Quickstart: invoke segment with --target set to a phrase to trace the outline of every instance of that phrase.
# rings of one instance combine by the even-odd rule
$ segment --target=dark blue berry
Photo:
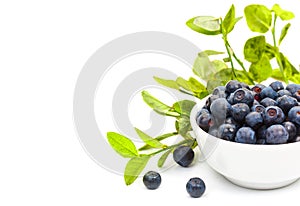
[[[269,106],[264,110],[263,115],[264,123],[268,126],[274,124],[280,124],[285,120],[285,116],[283,112],[280,107],[274,106]]]
[[[225,140],[232,141],[233,141],[235,136],[236,130],[236,126],[232,124],[223,124],[219,127],[217,137],[218,137]]]
[[[259,128],[263,123],[264,121],[261,113],[257,112],[250,112],[245,118],[246,124],[255,130]]]
[[[262,105],[254,105],[251,107],[251,111],[256,112],[263,113],[263,112],[265,109],[266,108]]]
[[[263,89],[262,90],[260,93],[260,98],[263,99],[267,97],[268,97],[275,100],[278,96],[277,92],[275,91],[270,87],[267,87]]]
[[[243,121],[244,123],[244,119],[246,116],[250,111],[250,109],[248,105],[244,103],[238,103],[234,105],[231,108],[231,115],[234,119],[235,120],[242,123]]]
[[[260,139],[265,139],[266,137],[266,133],[267,127],[268,126],[265,125],[261,126],[261,127],[257,129],[256,134],[257,138]]]
[[[277,98],[277,102],[279,107],[283,110],[285,114],[288,114],[289,110],[295,106],[297,106],[298,103],[296,99],[290,96],[284,95],[284,96]]]
[[[272,99],[268,97],[265,98],[260,101],[260,104],[264,106],[264,107],[273,106],[277,106],[278,103],[273,99]]]
[[[160,174],[154,171],[150,171],[146,173],[143,177],[143,182],[144,184],[147,188],[152,190],[156,189],[160,186],[161,182],[161,178]]]
[[[196,120],[196,121],[200,128],[207,132],[209,130],[210,126],[214,125],[213,124],[212,118],[211,115],[208,110],[204,109],[202,109],[202,111],[201,109],[197,115]]]
[[[283,90],[279,90],[277,93],[279,98],[280,97],[285,95],[289,96],[293,96],[292,95],[288,90],[284,89]]]
[[[253,91],[258,94],[263,90],[266,86],[262,84],[257,84],[252,87],[252,91]]]
[[[187,167],[193,162],[194,156],[194,151],[190,148],[192,147],[186,146],[180,146],[176,148],[173,153],[173,158],[176,163],[183,167]]]
[[[294,123],[298,125],[296,126],[300,126],[300,106],[296,106],[291,109],[290,110],[288,113],[288,117],[289,121],[293,122]]]
[[[270,86],[273,90],[277,92],[278,91],[284,89],[284,87],[282,83],[283,82],[277,81],[273,82],[270,84]]]
[[[243,87],[243,85],[241,84],[242,83],[235,80],[232,80],[228,82],[225,87],[226,87],[226,91],[228,94],[232,93],[238,89]]]
[[[239,103],[245,103],[249,106],[252,106],[254,100],[254,96],[252,94],[248,89],[242,88],[241,89],[237,89],[234,93],[233,98],[233,102],[234,104]]]
[[[297,99],[297,101],[299,101],[300,103],[300,90],[296,91],[293,95],[293,97]]]
[[[255,99],[254,98],[253,105],[253,106],[256,105],[260,105],[259,101]]]
[[[288,122],[285,122],[282,124],[288,133],[289,134],[289,138],[288,140],[289,142],[293,142],[296,139],[297,135],[297,129],[295,125],[291,122],[287,121]]]
[[[226,92],[224,91],[226,91],[226,87],[224,86],[220,86],[216,87],[213,91],[212,95],[215,95],[219,97],[220,98],[226,98],[227,96]]]
[[[205,107],[206,109],[210,111],[210,107],[213,101],[214,101],[219,98],[217,95],[212,95],[206,100]]]
[[[288,133],[284,127],[284,126],[277,124],[271,126],[267,129],[266,136],[266,142],[269,144],[282,144],[287,142],[289,138],[289,134]]]
[[[186,189],[189,195],[194,198],[198,198],[202,196],[204,193],[206,189],[206,186],[203,180],[197,177],[193,177],[195,178],[192,178],[188,181],[186,185]]]
[[[287,90],[292,94],[293,94],[299,90],[300,90],[300,85],[296,84],[288,84],[286,88],[286,90]]]
[[[255,133],[253,129],[249,127],[243,127],[239,129],[236,134],[235,141],[239,143],[250,144],[255,144],[256,142],[256,137]]]
[[[233,105],[234,103],[233,104],[234,99],[233,101],[234,97],[234,93],[230,93],[227,97],[228,98],[226,98],[229,104]]]
[[[218,98],[220,99],[216,99],[211,105],[210,110],[213,117],[213,120],[215,124],[219,125],[223,123],[228,115],[230,114],[231,106],[225,98]]]
[[[256,144],[262,145],[266,144],[266,139],[257,139]]]

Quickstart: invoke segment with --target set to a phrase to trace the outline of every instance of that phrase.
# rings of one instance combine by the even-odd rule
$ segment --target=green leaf
[[[239,70],[235,70],[236,78],[238,81],[245,83],[249,85],[253,84],[246,75],[244,71]]]
[[[221,86],[224,85],[221,80],[215,79],[210,79],[209,81],[208,79],[207,86],[207,91],[211,94],[213,91],[217,86]]]
[[[159,166],[157,167],[161,167],[159,168],[163,167],[164,164],[169,155],[172,151],[172,149],[167,150],[164,154],[162,154],[158,161],[157,165]]]
[[[285,37],[291,25],[290,23],[287,23],[283,28],[281,31],[281,33],[279,41],[279,45],[280,45],[282,41]]]
[[[207,54],[203,52],[200,52],[194,62],[193,68],[193,72],[202,79],[204,80],[208,80],[216,71],[216,69],[209,59]]]
[[[257,36],[247,40],[244,47],[244,56],[246,60],[252,63],[258,62],[261,58],[264,52],[266,47],[266,43],[265,36]]]
[[[152,77],[156,80],[155,81],[164,86],[174,89],[179,90],[179,86],[177,85],[176,81],[172,80],[168,80],[153,76],[155,77]]]
[[[284,81],[283,76],[282,78],[282,74],[280,70],[281,69],[274,69],[273,68],[271,77],[278,80],[283,81]]]
[[[108,131],[107,136],[108,141],[113,149],[122,156],[126,158],[130,158],[138,156],[138,153],[136,148],[134,144],[131,140],[124,136],[114,132],[109,132]]]
[[[126,185],[129,185],[133,183],[144,169],[149,160],[151,156],[142,156],[138,157],[135,157],[129,160],[126,166],[124,174],[124,178]]]
[[[280,58],[283,59],[284,59],[283,65],[285,68],[286,65],[290,67],[292,71],[292,75],[297,74],[299,74],[299,72],[291,63],[285,55],[284,57],[284,54],[280,52]]]
[[[249,72],[252,77],[258,82],[261,82],[265,80],[271,76],[272,72],[272,68],[269,60],[267,56],[265,55],[263,55],[261,59],[257,62],[256,63],[252,63],[249,69]]]
[[[290,76],[290,81],[291,81],[297,84],[300,84],[300,74],[297,74],[293,75],[291,78]]]
[[[245,7],[244,11],[246,19],[247,24],[251,31],[256,32],[262,33],[266,33],[269,29],[271,25],[272,19],[272,15],[271,11],[266,7],[267,6],[254,4],[246,7]]]
[[[220,70],[228,68],[227,64],[220,60],[213,60],[212,63],[215,68],[216,71],[220,71]]]
[[[186,24],[188,27],[197,32],[208,35],[216,35],[221,34],[221,32],[219,18],[217,18],[210,16],[197,16],[187,21]]]
[[[191,91],[193,91],[192,86],[189,82],[181,77],[178,77],[176,80],[176,82],[178,85],[186,90]]]
[[[192,109],[195,105],[196,103],[194,101],[188,100],[182,100],[180,101],[179,101],[173,104],[173,108],[179,113],[183,115],[185,115],[189,116]]]
[[[294,12],[286,11],[288,10],[284,10],[277,4],[276,4],[272,7],[272,11],[276,13],[275,14],[281,18],[281,20],[290,20],[294,18],[295,17],[293,13]]]
[[[142,140],[148,145],[154,148],[164,148],[162,147],[166,146],[157,140],[153,138],[137,128],[135,128],[136,133],[137,133]]]
[[[178,117],[178,121],[179,131],[178,129],[179,134],[183,136],[184,138],[188,132],[191,131],[191,126],[189,116],[183,116],[179,118]]]
[[[215,79],[217,79],[217,80],[222,82],[222,85],[227,83],[228,81],[232,79],[232,72],[231,68],[225,68],[227,69],[223,69],[218,72],[214,75]]]
[[[234,5],[232,5],[225,17],[222,23],[223,30],[224,30],[226,34],[230,33],[233,29],[235,25],[242,17],[236,18],[235,17],[235,9]]]
[[[189,83],[195,91],[201,91],[206,90],[205,86],[202,84],[196,79],[192,77],[190,77],[188,81]]]
[[[169,137],[174,136],[179,134],[176,132],[171,132],[173,133],[168,133],[155,137],[154,139],[158,141],[161,141]],[[152,149],[154,147],[152,147],[147,144],[138,149],[139,151],[143,151],[148,149]]]
[[[216,55],[224,54],[224,52],[217,51],[211,50],[206,50],[200,53],[205,53],[207,56]]]
[[[265,51],[264,49],[264,54],[267,55],[267,56],[270,60],[274,58],[277,51],[276,48],[271,45],[267,43],[266,42]]]
[[[169,116],[173,116],[176,117],[181,115],[176,112],[172,111],[172,108],[165,104],[160,101],[151,95],[146,91],[142,91],[142,95],[143,99],[146,103],[149,106],[155,111],[160,114]]]

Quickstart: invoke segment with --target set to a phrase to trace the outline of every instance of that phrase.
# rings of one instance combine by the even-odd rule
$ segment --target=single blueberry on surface
[[[161,177],[159,173],[154,171],[150,171],[146,173],[143,177],[143,182],[146,187],[151,190],[157,189],[160,186],[161,182]]]
[[[287,121],[288,122],[285,122],[282,124],[286,130],[288,132],[289,136],[288,142],[294,142],[297,136],[297,129],[295,125],[291,122]]]
[[[291,108],[289,112],[288,113],[288,117],[289,121],[293,122],[294,123],[298,125],[296,126],[300,126],[300,106],[296,106],[292,108]]]
[[[250,109],[248,105],[244,103],[236,103],[238,104],[234,104],[231,108],[231,115],[234,119],[235,120],[238,122],[244,122],[244,120],[246,116],[250,111]]]
[[[279,81],[275,81],[271,83],[270,86],[273,90],[277,92],[278,91],[284,89],[284,87],[282,83],[282,82]]]
[[[236,126],[232,124],[223,124],[219,127],[218,131],[217,136],[218,137],[225,140],[232,141],[233,141],[235,136],[236,130]]]
[[[255,130],[259,128],[263,123],[264,121],[261,113],[257,112],[250,112],[245,118],[246,124]]]
[[[256,137],[255,133],[253,129],[249,127],[243,127],[239,129],[236,134],[235,141],[239,143],[250,144],[255,144],[256,142]]]
[[[189,195],[194,198],[198,198],[202,196],[204,193],[206,189],[206,186],[204,182],[201,178],[197,177],[194,177],[189,180],[186,185],[186,189]]]
[[[194,151],[190,148],[192,147],[186,146],[180,146],[176,148],[173,153],[173,158],[176,163],[183,167],[187,167],[193,162],[194,156]]]
[[[269,126],[273,124],[280,124],[285,121],[285,116],[281,108],[280,108],[276,106],[270,106],[266,108],[263,113],[263,117],[265,125]]]
[[[262,90],[260,93],[260,98],[263,99],[267,97],[268,97],[275,100],[278,96],[277,92],[275,91],[270,87],[267,87],[263,89]]]
[[[282,144],[287,142],[289,138],[289,134],[288,133],[284,127],[284,126],[277,124],[271,126],[267,129],[266,136],[266,142],[269,144]]]
[[[254,101],[254,97],[251,92],[247,89],[243,88],[239,89],[237,89],[234,93],[233,98],[233,102],[234,104],[239,103],[245,103],[249,106],[253,106],[252,105]]]
[[[260,104],[264,106],[264,107],[273,106],[277,106],[278,103],[273,99],[272,99],[268,97],[265,98],[260,101]]]

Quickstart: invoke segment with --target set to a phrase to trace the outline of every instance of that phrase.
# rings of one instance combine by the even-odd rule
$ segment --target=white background
[[[74,128],[72,116],[72,98],[76,80],[84,63],[99,47],[116,38],[133,32],[153,30],[174,33],[187,39],[204,49],[223,49],[221,40],[215,38],[202,36],[185,27],[185,20],[198,15],[224,16],[232,3],[236,4],[238,14],[242,14],[244,6],[255,1],[191,1],[158,0],[146,1],[137,0],[83,1],[1,1],[0,6],[0,72],[1,104],[0,111],[0,205],[101,205],[105,204],[140,205],[173,204],[202,205],[241,205],[266,204],[281,205],[289,201],[290,205],[297,201],[300,190],[300,181],[284,189],[268,191],[257,191],[244,189],[231,184],[208,168],[206,164],[198,164],[188,169],[175,167],[162,174],[163,181],[161,187],[154,191],[146,190],[140,180],[128,187],[123,183],[123,177],[110,172],[95,164],[84,151],[79,142]],[[300,14],[297,13],[299,6],[296,1],[276,1],[285,8],[296,12],[296,17],[282,49],[295,65],[299,65],[299,54]],[[199,199],[189,198],[185,190],[185,182],[192,176],[198,176],[204,179],[207,185],[206,195]],[[239,53],[248,32],[241,26],[241,31],[231,35],[232,45]],[[271,7],[275,1],[258,1]]]

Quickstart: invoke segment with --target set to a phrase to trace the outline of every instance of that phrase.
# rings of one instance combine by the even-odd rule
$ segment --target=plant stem
[[[275,47],[277,47],[276,39],[275,28],[277,17],[276,13],[274,16],[272,31],[273,43],[274,48]]]
[[[173,132],[171,133],[167,133],[159,136],[153,139],[160,141],[168,138],[179,134],[178,132]],[[145,145],[139,148],[138,150],[141,151],[149,149],[152,149],[152,147],[147,144],[145,144]]]

